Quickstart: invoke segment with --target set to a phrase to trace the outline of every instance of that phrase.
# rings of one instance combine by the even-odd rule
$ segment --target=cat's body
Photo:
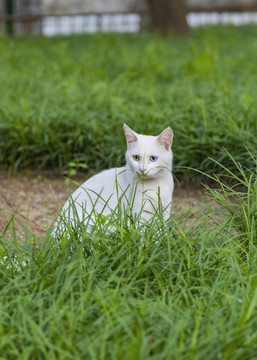
[[[159,211],[160,207],[164,210],[164,219],[168,219],[172,200],[173,186],[173,180],[171,172],[172,168],[172,156],[171,147],[173,136],[173,131],[169,128],[165,129],[158,137],[137,134],[124,124],[124,129],[128,147],[126,154],[127,163],[124,167],[114,168],[100,172],[83,183],[72,195],[66,202],[61,212],[61,217],[74,226],[76,222],[82,221],[87,225],[93,225],[99,213],[106,216],[117,211],[120,204],[122,211],[126,211],[130,209],[131,213],[135,215],[139,214],[142,222],[150,219]]]

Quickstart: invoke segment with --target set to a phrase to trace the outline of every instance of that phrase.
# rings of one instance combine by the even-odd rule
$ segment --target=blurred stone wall
[[[82,13],[92,13],[99,14],[104,13],[116,13],[133,12],[144,11],[146,8],[146,4],[144,0],[81,0],[72,0],[74,1],[66,0],[42,0],[42,6],[45,13],[69,13],[73,14]]]
[[[110,13],[147,12],[147,7],[146,0],[0,0],[0,14],[5,14],[5,4],[9,1],[13,1],[15,13],[35,15],[42,14],[46,15],[49,14],[68,14],[91,13],[97,14]],[[187,0],[188,6],[190,11],[198,11],[202,9],[207,11],[210,10],[217,9],[217,11],[226,9],[237,9],[245,7],[247,9],[257,9],[257,0]]]
[[[42,8],[44,13],[60,14],[67,13],[98,13],[113,13],[136,12],[147,12],[146,0],[72,0],[74,1],[66,0],[42,0]],[[217,9],[217,11],[225,9],[235,9],[246,6],[246,8],[257,7],[257,0],[187,0],[188,6],[192,12],[195,8],[198,12],[202,7],[205,11]]]

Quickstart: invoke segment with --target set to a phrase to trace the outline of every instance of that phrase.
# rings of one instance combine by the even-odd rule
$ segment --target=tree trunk
[[[186,0],[147,0],[148,7],[150,15],[152,22],[153,28],[165,35],[172,33],[178,36],[182,36],[186,35],[189,31],[189,27],[186,18]]]

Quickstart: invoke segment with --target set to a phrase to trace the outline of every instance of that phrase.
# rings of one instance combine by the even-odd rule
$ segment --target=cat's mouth
[[[154,178],[153,174],[150,173],[150,171],[145,172],[139,171],[136,172],[139,177],[141,180],[150,179]]]
[[[163,172],[170,172],[170,170],[166,167],[165,167],[160,166],[153,169],[151,169],[147,171],[143,171],[140,169],[136,171],[136,172],[138,176],[141,180],[155,179],[159,177],[160,177]],[[157,168],[157,172],[156,170]]]

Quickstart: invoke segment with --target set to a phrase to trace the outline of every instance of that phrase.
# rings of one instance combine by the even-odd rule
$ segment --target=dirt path
[[[12,214],[15,213],[16,223],[16,228],[21,229],[22,227],[19,223],[25,224],[28,218],[29,229],[38,234],[43,235],[46,229],[56,217],[59,210],[71,192],[80,184],[85,180],[81,177],[74,180],[59,177],[33,176],[28,176],[21,174],[14,176],[8,176],[4,174],[0,174],[0,234],[3,232]],[[199,184],[193,188],[192,186],[186,186],[181,183],[179,188],[177,184],[175,186],[172,211],[175,212],[181,209],[185,212],[191,209],[192,215],[199,213],[199,210],[208,198],[201,188]]]

